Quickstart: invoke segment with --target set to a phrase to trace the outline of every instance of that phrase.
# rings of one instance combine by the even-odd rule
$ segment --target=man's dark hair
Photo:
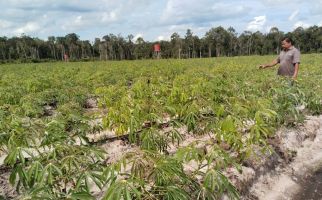
[[[285,37],[280,41],[286,41],[287,43],[291,43],[293,45],[294,44],[293,40],[289,37]]]

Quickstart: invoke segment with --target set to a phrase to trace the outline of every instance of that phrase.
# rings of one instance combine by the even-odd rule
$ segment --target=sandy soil
[[[265,174],[262,175],[257,178],[249,189],[248,195],[244,196],[243,199],[276,200],[282,200],[295,199],[296,195],[298,200],[307,199],[307,197],[301,198],[298,197],[298,193],[301,192],[308,181],[314,181],[315,177],[322,175],[316,174],[309,180],[306,179],[318,170],[322,168],[322,116],[318,117],[307,117],[307,120],[304,125],[292,130],[282,129],[277,133],[280,140],[279,149],[286,154],[288,153],[295,156],[293,158],[280,163]],[[289,161],[289,164],[284,162]],[[316,182],[317,185],[320,182]],[[316,199],[319,199],[317,195]]]
[[[224,172],[243,195],[241,199],[268,199],[272,200],[285,199],[293,199],[299,192],[306,191],[304,186],[309,182],[315,183],[315,179],[321,175],[318,170],[322,168],[322,116],[317,117],[308,117],[304,124],[296,128],[290,129],[282,128],[276,133],[276,137],[272,139],[271,144],[276,153],[270,154],[265,152],[255,151],[258,147],[254,146],[254,151],[258,153],[257,158],[251,158],[243,163],[241,175],[235,168],[229,168]],[[108,154],[107,163],[113,163],[120,159],[126,152],[137,151],[139,147],[129,144],[126,140],[117,138],[100,145]],[[169,154],[175,153],[178,148],[194,143],[198,146],[207,146],[211,140],[215,139],[210,135],[195,136],[187,133],[186,127],[182,127],[179,131],[182,135],[184,139],[179,145],[174,144],[169,146],[167,150]],[[14,188],[9,185],[8,180],[9,173],[7,169],[3,169],[0,174],[0,194],[9,199],[15,196]],[[99,140],[113,133],[103,131],[97,135]],[[188,163],[185,167],[186,171],[193,170],[195,163]],[[96,121],[96,123],[101,123],[101,121]],[[97,139],[91,138],[95,141]]]

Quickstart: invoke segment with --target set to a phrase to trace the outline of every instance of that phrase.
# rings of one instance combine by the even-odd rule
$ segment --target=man
[[[270,63],[268,64],[263,64],[258,67],[262,69],[275,66],[276,64],[280,63],[280,66],[277,73],[279,75],[287,77],[292,77],[293,80],[296,80],[298,75],[300,60],[300,51],[297,49],[292,45],[293,43],[291,39],[287,37],[285,37],[282,41],[282,48],[283,48],[278,57]]]

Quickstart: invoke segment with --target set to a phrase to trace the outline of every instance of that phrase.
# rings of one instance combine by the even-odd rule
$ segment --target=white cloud
[[[183,24],[179,25],[172,25],[168,27],[170,28],[167,28],[171,31],[176,32],[182,32],[187,30],[188,29],[192,29],[192,26],[194,25],[190,24]]]
[[[297,21],[293,26],[293,29],[295,29],[299,27],[306,28],[307,28],[312,25],[309,24],[301,21]]]
[[[74,21],[75,24],[77,25],[81,25],[83,23],[82,20],[82,16],[77,16],[75,20]]]
[[[118,19],[116,12],[117,11],[113,11],[109,12],[104,12],[102,16],[102,20],[100,21],[104,22],[108,22],[108,23],[117,21]]]
[[[263,0],[264,3],[271,4],[284,4],[289,2],[292,0]]]
[[[289,21],[293,21],[293,20],[299,13],[299,9],[296,10],[290,15],[288,19]]]
[[[163,36],[164,37],[163,40],[170,40],[171,35],[175,32],[179,34],[181,37],[185,37],[187,30],[189,29],[192,31],[193,35],[197,35],[202,36],[200,35],[206,34],[204,33],[210,29],[210,26],[206,27],[196,25],[198,24],[194,24],[188,23],[190,24],[186,24],[174,25],[168,26],[167,31],[162,31],[159,36]],[[159,40],[158,37],[157,40]]]
[[[268,25],[270,26],[266,26],[264,30],[265,30],[265,33],[269,33],[270,31],[274,26]]]
[[[258,16],[253,18],[255,19],[254,20],[248,23],[247,27],[246,28],[247,30],[252,31],[259,31],[263,30],[264,26],[266,22],[266,16]]]
[[[165,33],[163,34],[158,36],[152,41],[170,41],[171,39],[171,34],[169,33]]]
[[[191,29],[194,34],[202,37],[210,28],[220,26],[227,28],[231,26],[239,33],[243,32],[245,29],[253,31],[259,30],[268,32],[271,27],[276,27],[285,32],[293,30],[293,26],[305,26],[318,24],[322,26],[321,15],[322,17],[322,0],[312,0],[308,1],[298,0],[248,0],[242,1],[234,0],[230,1],[220,0],[187,0],[183,1],[177,0],[95,0],[97,1],[71,0],[67,1],[61,0],[0,0],[0,35],[11,36],[21,34],[22,32],[35,37],[46,38],[50,35],[58,36],[62,36],[72,32],[78,33],[81,39],[87,39],[92,40],[96,37],[101,37],[109,33],[125,35],[136,33],[144,34],[144,40],[150,41],[170,38],[172,33],[177,32],[184,38],[187,28]]]
[[[11,25],[11,23],[10,22],[6,20],[1,20],[0,18],[0,28],[3,29],[9,28]]]
[[[39,30],[40,28],[39,24],[35,22],[28,22],[28,23],[21,27],[16,29],[15,31],[14,29],[14,33],[17,34],[22,34],[24,33],[28,34],[29,33],[33,33]]]
[[[237,13],[244,12],[247,8],[245,6],[236,4],[234,5],[226,3],[215,3],[211,8],[215,14],[223,16],[229,16],[229,13],[231,13],[226,11],[230,10],[234,12],[232,13]]]
[[[161,35],[157,37],[157,41],[160,41],[165,40],[165,36]]]
[[[312,1],[308,1],[311,5],[311,7],[309,9],[311,15],[313,15],[322,16],[322,0],[310,0]]]
[[[170,25],[174,24],[178,25],[183,24],[210,24],[211,22],[224,20],[227,19],[237,18],[249,11],[249,8],[241,4],[234,2],[229,3],[223,2],[218,2],[216,3],[212,0],[188,0],[184,1],[172,0],[168,0],[166,6],[161,15],[161,22],[164,24]]]
[[[133,39],[135,42],[138,38],[142,37],[143,39],[143,34],[141,33],[139,33],[135,35]]]
[[[79,16],[74,17],[69,20],[66,21],[62,24],[61,28],[66,31],[76,31],[83,28],[88,25],[89,21],[84,19],[83,16],[79,15]]]
[[[298,3],[302,2],[300,1],[302,0],[260,0],[260,3],[261,1],[264,5],[272,7],[273,6],[287,6],[291,4]]]
[[[170,37],[167,37],[163,35],[160,35],[154,40],[159,41],[169,41],[170,39]]]

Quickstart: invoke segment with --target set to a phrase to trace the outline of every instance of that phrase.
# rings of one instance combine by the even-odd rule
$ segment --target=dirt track
[[[245,199],[276,200],[286,200],[290,199],[303,200],[312,199],[314,200],[321,199],[322,175],[321,171],[322,165],[322,116],[317,117],[308,117],[308,119],[304,124],[304,125],[293,130],[286,130],[278,133],[281,142],[280,147],[283,151],[291,152],[296,155],[291,160],[291,162],[287,163],[280,162],[275,168],[260,176],[249,189],[249,195],[243,198]]]

